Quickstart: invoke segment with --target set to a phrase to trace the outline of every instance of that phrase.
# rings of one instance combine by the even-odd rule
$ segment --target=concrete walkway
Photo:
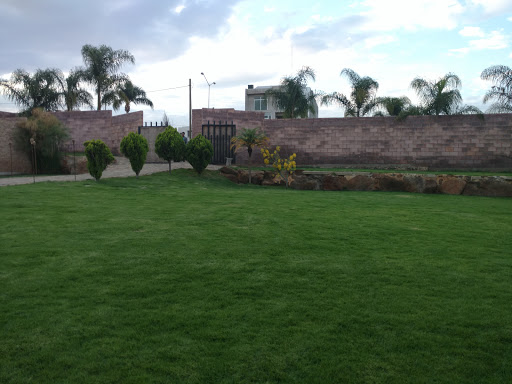
[[[102,178],[127,177],[135,177],[135,173],[132,170],[128,159],[124,157],[116,157],[116,163],[109,165],[103,173]],[[34,183],[34,178],[31,176],[24,176],[22,177],[12,177],[0,178],[0,187],[4,186],[26,184]],[[144,166],[139,175],[146,175],[155,173],[168,171],[168,163],[147,163]],[[35,182],[60,181],[58,182],[69,181],[75,181],[75,175],[39,176],[35,175]],[[187,162],[180,162],[176,163],[172,162],[172,170],[183,168],[192,169],[192,166]],[[89,173],[85,174],[76,174],[76,181],[89,180],[94,180],[92,176]],[[217,170],[221,168],[221,166],[215,165],[210,165],[206,168],[209,170]]]

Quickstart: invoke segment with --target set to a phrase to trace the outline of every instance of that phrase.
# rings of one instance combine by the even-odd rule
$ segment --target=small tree
[[[103,172],[115,159],[107,145],[101,140],[91,140],[84,143],[85,150],[85,154],[87,159],[87,167],[91,176],[97,181],[101,178]]]
[[[173,127],[169,126],[164,132],[162,132],[157,136],[155,144],[155,151],[159,157],[169,162],[169,174],[171,174],[171,161],[179,162],[185,160],[186,147],[185,143],[179,132]]]
[[[17,127],[14,138],[16,147],[27,154],[30,159],[32,158],[32,151],[31,138],[35,142],[36,158],[38,159],[36,173],[55,173],[61,171],[61,154],[59,147],[69,136],[68,129],[53,115],[38,108],[31,111],[31,115],[27,120],[19,122],[16,126]]]
[[[235,148],[235,152],[242,148],[247,148],[248,153],[249,183],[251,183],[251,164],[253,148],[258,147],[267,146],[269,138],[258,128],[251,129],[247,129],[243,128],[238,136],[234,136],[231,140],[231,148]]]
[[[186,148],[186,158],[187,160],[198,174],[201,174],[211,161],[213,154],[213,147],[211,142],[201,135],[197,135],[197,136],[190,140]]]
[[[149,148],[147,139],[141,135],[133,132],[131,132],[123,138],[120,144],[120,149],[122,154],[129,159],[132,169],[136,174],[136,178],[138,178],[139,174],[145,163],[147,155]]]

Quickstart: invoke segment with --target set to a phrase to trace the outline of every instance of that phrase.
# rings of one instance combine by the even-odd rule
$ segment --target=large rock
[[[375,189],[381,191],[405,191],[407,188],[406,184],[403,179],[403,174],[377,174],[372,174],[375,181]]]
[[[444,175],[440,175],[437,179],[438,188],[441,193],[446,194],[458,195],[462,194],[467,184],[464,177],[458,176]]]
[[[347,182],[347,189],[355,191],[370,191],[375,189],[375,180],[373,179],[371,174],[367,175],[346,176]]]
[[[298,190],[320,190],[319,183],[315,178],[302,175],[304,176],[294,176],[293,181],[290,185],[291,188]]]
[[[500,177],[488,176],[486,177],[470,177],[464,190],[463,194],[466,195],[478,196],[501,197],[512,197],[512,177]]]
[[[331,175],[327,175],[322,179],[323,190],[330,191],[337,191],[347,189],[347,179],[343,176]]]
[[[408,174],[404,174],[403,177],[406,192],[423,193],[438,193],[438,187],[437,182],[435,176],[426,175]]]

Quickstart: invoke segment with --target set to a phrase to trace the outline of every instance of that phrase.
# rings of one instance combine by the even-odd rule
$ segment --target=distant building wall
[[[434,169],[512,169],[512,114],[488,114],[483,120],[473,115],[445,116],[411,116],[400,122],[393,117],[296,119],[265,120],[262,112],[236,111],[232,109],[203,109],[193,111],[193,137],[201,132],[201,126],[208,121],[233,121],[237,129],[261,127],[270,138],[272,145],[281,145],[283,154],[296,153],[299,165],[408,165],[426,167]],[[242,164],[247,162],[246,151],[241,151],[237,157],[237,162]],[[255,151],[254,163],[261,162],[261,156]]]
[[[75,149],[78,153],[84,151],[83,143],[88,140],[99,139],[105,142],[114,154],[120,154],[119,148],[122,138],[130,132],[137,132],[138,126],[142,126],[143,120],[143,112],[141,111],[116,116],[112,116],[112,110],[104,111],[65,111],[54,112],[54,115],[69,129],[70,135],[70,139],[64,144],[62,149],[66,151],[72,151],[72,140],[75,139]],[[0,172],[10,172],[10,166],[9,143],[13,140],[12,136],[17,122],[25,120],[25,118],[20,118],[13,114],[2,113],[0,116]],[[16,150],[13,144],[13,172],[27,173],[31,173],[31,164],[26,155]]]

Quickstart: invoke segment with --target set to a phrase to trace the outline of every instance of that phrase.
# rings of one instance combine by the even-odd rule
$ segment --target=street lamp
[[[211,83],[210,84],[206,77],[204,73],[202,71],[201,73],[204,77],[207,83],[209,88],[208,89],[208,108],[209,110],[210,96],[210,89],[211,85],[215,85],[216,84],[215,82]]]

